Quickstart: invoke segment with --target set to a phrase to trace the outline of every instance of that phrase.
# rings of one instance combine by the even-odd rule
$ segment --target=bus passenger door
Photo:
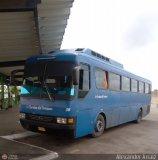
[[[78,95],[76,103],[77,120],[76,127],[76,137],[80,137],[91,133],[93,128],[92,126],[91,119],[91,111],[90,100],[91,102],[90,95],[90,69],[89,65],[85,64],[81,64],[81,66],[79,78],[79,82]]]

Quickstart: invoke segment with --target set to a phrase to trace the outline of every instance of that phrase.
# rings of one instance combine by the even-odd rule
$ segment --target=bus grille
[[[52,123],[56,123],[56,118],[54,117],[50,117],[38,115],[28,114],[26,115],[26,119],[31,120],[45,122]]]

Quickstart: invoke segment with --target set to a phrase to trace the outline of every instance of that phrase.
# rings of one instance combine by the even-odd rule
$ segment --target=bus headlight
[[[57,117],[57,123],[62,124],[66,124],[67,122],[67,118]]]
[[[26,115],[25,113],[20,113],[19,116],[20,119],[25,119]]]

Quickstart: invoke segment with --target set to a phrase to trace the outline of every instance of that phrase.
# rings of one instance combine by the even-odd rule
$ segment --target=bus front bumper
[[[54,130],[75,130],[75,124],[59,124],[51,123],[36,121],[24,119],[20,119],[20,122],[23,127],[24,128],[28,130],[34,131],[38,131],[38,127],[42,127],[46,129],[47,130],[51,129]]]

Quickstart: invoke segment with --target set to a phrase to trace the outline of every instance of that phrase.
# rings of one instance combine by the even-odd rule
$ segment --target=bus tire
[[[95,121],[95,126],[94,131],[91,136],[94,137],[92,138],[98,137],[102,135],[105,129],[105,121],[104,117],[100,114],[99,115],[97,118],[96,123]]]
[[[142,109],[140,109],[136,120],[135,119],[135,123],[140,123],[142,120],[143,113]]]

